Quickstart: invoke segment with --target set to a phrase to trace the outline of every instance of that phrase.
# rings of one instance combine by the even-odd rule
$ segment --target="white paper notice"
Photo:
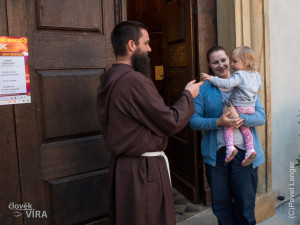
[[[25,64],[24,57],[20,56],[14,57],[11,56],[7,57],[0,57],[0,94],[9,94],[22,93],[26,94],[26,83],[25,68]]]
[[[0,106],[3,105],[18,104],[31,103],[30,80],[29,70],[28,45],[28,41],[27,37],[0,36]]]

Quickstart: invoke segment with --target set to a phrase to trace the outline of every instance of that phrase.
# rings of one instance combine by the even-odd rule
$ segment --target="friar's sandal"
[[[247,150],[245,156],[244,160],[243,160],[241,165],[243,166],[247,166],[250,165],[257,155],[256,151],[253,149],[249,149],[251,150]]]
[[[238,150],[232,146],[226,146],[226,152],[225,163],[229,163],[234,157],[238,152]]]

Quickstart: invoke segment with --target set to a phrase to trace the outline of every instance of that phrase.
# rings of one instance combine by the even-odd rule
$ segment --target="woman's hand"
[[[218,118],[217,122],[217,126],[230,127],[239,128],[243,123],[243,119],[239,118],[234,119],[230,119],[229,117],[232,112],[227,112],[222,115],[222,116]]]
[[[231,119],[235,119],[240,117],[237,111],[236,110],[236,109],[233,105],[230,99],[229,102],[230,106],[225,106],[223,110],[223,114],[228,113],[226,112],[231,112],[231,113],[228,117]]]

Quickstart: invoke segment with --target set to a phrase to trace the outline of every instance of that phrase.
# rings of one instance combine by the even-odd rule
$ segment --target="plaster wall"
[[[297,155],[300,154],[300,125],[298,122],[300,118],[296,116],[300,114],[300,43],[299,39],[300,35],[300,0],[270,0],[269,9],[270,48],[270,66],[271,88],[271,106],[272,112],[271,114],[272,122],[272,188],[276,191],[276,195],[285,195],[285,202],[291,198],[294,190],[296,196],[300,194],[300,174],[292,169],[291,162],[295,164]],[[276,205],[282,203],[276,199]]]

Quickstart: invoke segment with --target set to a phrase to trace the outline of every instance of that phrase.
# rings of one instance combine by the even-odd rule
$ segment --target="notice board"
[[[0,36],[0,105],[31,103],[30,86],[29,68],[28,59],[28,39],[25,37],[18,37]]]

